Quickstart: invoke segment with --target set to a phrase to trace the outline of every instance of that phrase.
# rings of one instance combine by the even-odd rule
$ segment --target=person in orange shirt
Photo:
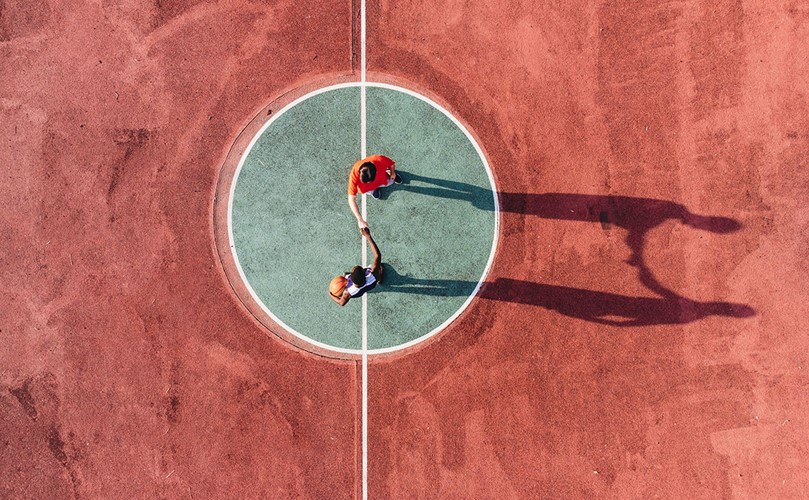
[[[380,188],[402,183],[402,177],[395,172],[395,161],[385,156],[377,154],[369,156],[356,162],[350,171],[347,190],[349,206],[358,223],[360,229],[368,227],[367,223],[362,217],[356,201],[356,194],[371,192],[375,200],[380,198]]]

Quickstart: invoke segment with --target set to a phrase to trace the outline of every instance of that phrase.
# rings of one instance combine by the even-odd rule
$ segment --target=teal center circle
[[[423,96],[400,87],[366,83],[366,153],[392,157],[406,182],[384,189],[380,201],[367,195],[367,222],[380,249],[385,270],[381,284],[367,294],[367,317],[363,319],[362,300],[357,297],[341,308],[328,298],[328,281],[362,263],[362,241],[347,202],[346,186],[349,169],[361,156],[361,84],[340,84],[307,94],[275,114],[254,137],[237,168],[231,190],[228,212],[230,247],[242,280],[262,309],[289,332],[317,346],[341,352],[361,353],[363,322],[367,329],[367,350],[372,353],[402,349],[434,335],[453,320],[470,303],[490,267],[495,249],[499,214],[494,181],[482,151],[467,130],[443,108]],[[368,249],[368,266],[373,257]]]

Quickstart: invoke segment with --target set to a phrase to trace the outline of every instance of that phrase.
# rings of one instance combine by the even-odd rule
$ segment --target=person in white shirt
[[[364,227],[359,230],[363,236],[367,238],[374,256],[373,264],[369,267],[355,266],[350,272],[332,279],[329,286],[329,294],[332,300],[343,307],[351,298],[359,297],[376,286],[380,282],[383,271],[383,266],[381,260],[381,254],[367,227]]]

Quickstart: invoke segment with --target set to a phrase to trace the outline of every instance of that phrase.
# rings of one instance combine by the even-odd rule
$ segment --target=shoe
[[[403,183],[403,179],[400,173],[397,172],[394,181],[395,184],[401,184]]]
[[[375,189],[372,193],[372,197],[375,199],[380,199],[380,189]]]

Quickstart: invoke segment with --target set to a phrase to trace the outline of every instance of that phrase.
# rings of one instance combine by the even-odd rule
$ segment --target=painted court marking
[[[295,100],[273,115],[258,131],[241,157],[235,172],[230,188],[227,213],[229,246],[238,273],[251,297],[264,313],[290,333],[307,343],[328,351],[345,354],[360,355],[366,354],[370,355],[394,352],[411,347],[432,337],[444,329],[461,314],[472,301],[480,288],[491,267],[496,250],[499,227],[499,208],[497,198],[494,194],[495,189],[493,175],[482,150],[466,127],[445,108],[426,97],[411,90],[393,85],[373,82],[350,82],[320,88]],[[474,287],[460,306],[440,324],[431,330],[411,340],[391,346],[371,349],[367,349],[367,317],[368,313],[367,296],[364,297],[362,329],[366,331],[363,340],[361,349],[341,347],[317,340],[298,331],[283,320],[265,304],[248,279],[237,251],[234,233],[233,207],[238,180],[246,161],[254,147],[266,130],[297,105],[309,99],[331,91],[352,88],[372,88],[389,90],[415,98],[429,105],[451,121],[456,128],[461,131],[477,155],[484,169],[490,187],[494,212],[491,239],[491,246],[486,262]],[[367,267],[367,252],[363,241],[361,248],[366,254],[366,258],[363,262]],[[367,204],[363,203],[364,217],[367,217]]]
[[[368,313],[368,293],[362,295],[362,408],[362,494],[363,500],[367,500],[368,496],[368,405],[368,329],[367,325]],[[361,103],[361,145],[360,158],[365,158],[367,154],[367,111],[366,100],[367,96],[366,77],[366,9],[365,0],[361,0]],[[364,238],[361,238],[362,267],[367,267],[367,246]],[[362,194],[362,216],[367,222],[367,199],[366,194]]]
[[[470,305],[490,271],[497,248],[500,212],[493,174],[482,149],[467,128],[445,108],[429,98],[404,87],[367,81],[366,52],[366,5],[361,1],[360,81],[324,86],[299,97],[279,109],[261,125],[237,160],[227,191],[226,218],[229,255],[243,287],[240,296],[259,319],[261,312],[295,338],[321,351],[361,356],[361,437],[362,499],[368,499],[368,356],[404,350],[433,337],[453,322]],[[291,179],[326,173],[318,168],[327,165],[327,179],[338,175],[356,143],[351,104],[359,93],[359,158],[367,157],[369,138],[374,148],[406,165],[405,184],[390,201],[380,206],[376,218],[382,229],[375,233],[391,246],[390,289],[377,300],[370,315],[368,293],[361,297],[361,318],[360,333],[350,326],[357,316],[327,312],[318,315],[319,304],[315,289],[321,273],[308,274],[306,256],[317,255],[322,269],[330,269],[350,255],[351,241],[343,238],[345,219],[328,205],[336,186],[323,190],[317,202],[304,204],[305,210],[274,209],[274,205],[258,202],[256,196],[277,201],[296,191],[295,181],[283,182],[277,175],[301,169]],[[422,313],[404,326],[394,312],[405,303]],[[312,254],[283,246],[285,242],[317,244],[331,252],[316,251]],[[309,163],[289,162],[290,145],[312,153]],[[439,245],[414,236],[430,230],[445,237]],[[454,243],[453,258],[439,263],[448,241]],[[361,266],[368,266],[368,246],[361,236]],[[456,231],[442,231],[433,220],[439,215]],[[361,195],[361,216],[367,221],[369,216],[367,195]],[[303,329],[299,331],[266,305],[270,304]],[[405,229],[395,225],[403,212],[411,224]],[[308,213],[309,227],[299,227],[296,217]],[[373,348],[369,349],[369,316],[373,318]],[[316,102],[296,109],[298,105],[319,96]],[[301,309],[311,311],[307,317],[295,317]],[[234,223],[234,205],[238,206],[238,228]],[[305,334],[313,326],[317,339]],[[334,135],[322,134],[329,129],[342,131]],[[368,124],[368,105],[375,111]],[[238,184],[247,164],[246,181]],[[242,251],[248,252],[246,262],[239,257]],[[324,298],[323,308],[335,306]],[[440,158],[453,158],[441,165]],[[259,142],[262,147],[250,157]],[[273,274],[282,269],[280,280]]]

